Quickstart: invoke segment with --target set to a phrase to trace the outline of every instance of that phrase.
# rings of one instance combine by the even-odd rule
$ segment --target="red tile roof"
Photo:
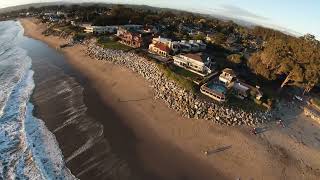
[[[162,43],[157,43],[156,42],[155,47],[161,50],[162,51],[164,51],[168,53],[170,52],[170,48],[166,45]]]

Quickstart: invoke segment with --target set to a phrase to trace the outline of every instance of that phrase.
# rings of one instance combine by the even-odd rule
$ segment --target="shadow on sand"
[[[266,126],[264,127],[260,127],[256,128],[256,134],[260,134],[268,131],[272,129],[271,128]]]
[[[232,145],[228,145],[230,146],[225,146],[215,149],[206,151],[205,153],[206,155],[210,155],[224,151],[229,149],[232,148]]]

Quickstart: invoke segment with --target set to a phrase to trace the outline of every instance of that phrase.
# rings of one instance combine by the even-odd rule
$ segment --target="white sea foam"
[[[0,179],[76,179],[65,165],[62,154],[54,135],[49,131],[42,120],[35,118],[32,114],[33,106],[29,101],[34,88],[33,73],[31,69],[31,60],[23,49],[16,47],[16,42],[18,41],[22,31],[21,26],[15,22],[12,21],[8,22],[0,22]]]

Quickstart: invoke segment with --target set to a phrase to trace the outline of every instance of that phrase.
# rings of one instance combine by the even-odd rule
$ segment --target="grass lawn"
[[[183,68],[173,65],[172,65],[169,67],[171,71],[175,72],[175,73],[187,78],[193,80],[200,80],[204,78],[199,75],[189,71]]]
[[[312,103],[319,108],[320,108],[320,97],[316,97],[312,98]]]
[[[117,41],[115,41],[108,39],[101,39],[101,37],[98,41],[98,43],[104,47],[104,48],[116,50],[124,50],[124,51],[132,49],[131,47],[127,46],[122,44]]]
[[[227,102],[229,105],[234,106],[247,111],[267,111],[267,108],[254,102],[254,100],[248,99],[246,99],[242,100],[232,95],[230,95]]]
[[[164,71],[163,72],[167,77],[168,78],[174,80],[176,82],[181,86],[187,90],[188,90],[195,93],[196,91],[197,93],[197,88],[196,84],[192,82],[192,81],[181,75],[173,71],[169,67],[162,64],[157,64],[160,70]]]

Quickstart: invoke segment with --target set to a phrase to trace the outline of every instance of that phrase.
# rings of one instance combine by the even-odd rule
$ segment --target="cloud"
[[[266,17],[255,14],[245,9],[241,8],[237,6],[224,4],[225,5],[222,5],[216,10],[220,13],[230,16],[236,17],[247,18],[263,21],[265,21],[269,19]]]

